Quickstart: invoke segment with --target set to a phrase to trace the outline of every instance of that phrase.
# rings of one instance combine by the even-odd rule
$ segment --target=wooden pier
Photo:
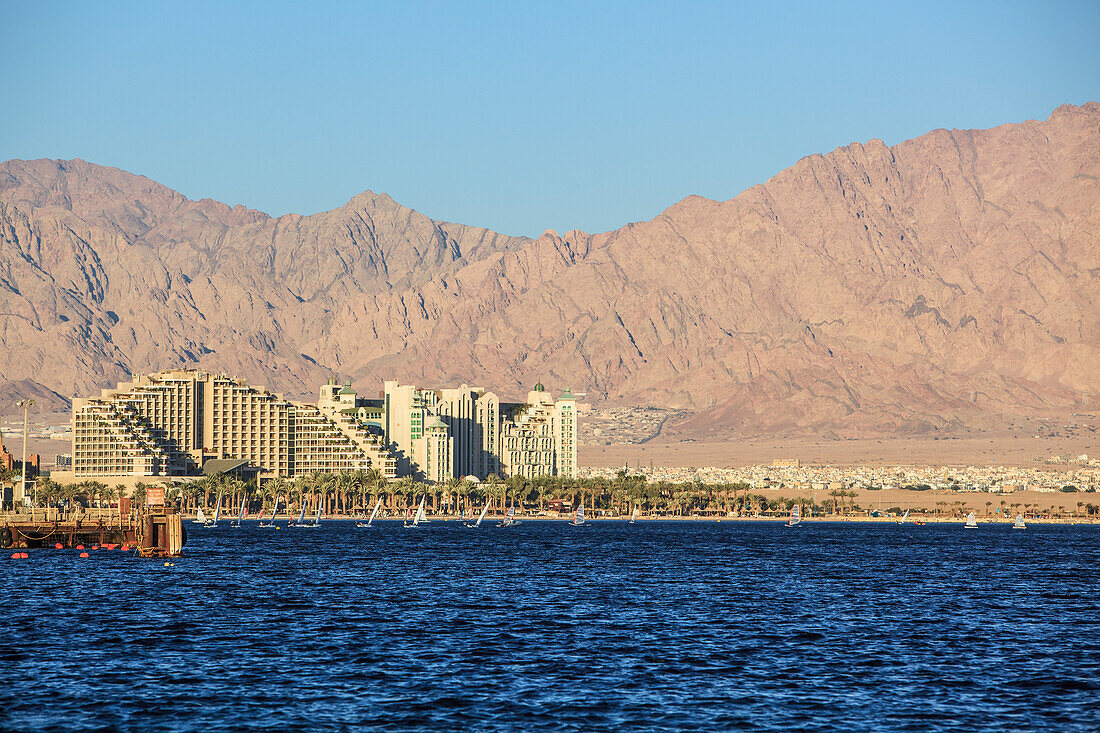
[[[125,513],[106,510],[65,513],[52,509],[41,509],[0,513],[0,549],[54,548],[59,544],[68,549],[79,545],[128,545],[145,557],[171,557],[180,555],[186,540],[186,530],[179,514],[164,507],[148,507],[143,512],[133,511]]]

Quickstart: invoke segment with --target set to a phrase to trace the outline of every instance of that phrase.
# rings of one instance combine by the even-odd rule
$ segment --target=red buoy
[[[76,547],[76,549],[81,550],[85,549],[83,545],[82,544],[78,544]]]
[[[55,549],[63,549],[63,545],[60,543],[55,543]]]
[[[24,552],[25,553],[20,553],[22,559],[26,559],[30,557],[29,556],[28,554]]]
[[[93,550],[97,550],[100,549],[98,545],[93,545],[91,549]]]
[[[79,555],[80,558],[87,558],[89,557],[89,553],[87,552],[81,552]]]
[[[14,553],[11,555],[11,559],[20,559],[21,557],[21,553],[16,552],[18,553]]]

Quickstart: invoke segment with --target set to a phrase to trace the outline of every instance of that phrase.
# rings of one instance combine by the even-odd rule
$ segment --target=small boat
[[[196,519],[192,523],[204,525],[207,523],[207,518],[203,512],[202,508],[198,508],[197,513]]]
[[[1022,514],[1017,514],[1015,521],[1012,528],[1017,530],[1021,530],[1026,529],[1024,518]]]
[[[314,518],[310,522],[298,525],[304,528],[319,528],[323,504],[319,501],[317,504],[316,512]]]
[[[788,527],[793,527],[798,525],[801,521],[800,505],[796,503],[792,505],[789,519],[785,526]]]
[[[898,524],[905,524],[908,518],[909,514],[909,509],[906,509],[902,517],[897,523]]]
[[[584,506],[582,502],[576,511],[574,518],[571,523],[572,526],[584,526],[585,524]]]
[[[240,528],[242,523],[243,517],[245,513],[246,502],[242,499],[242,500],[238,516],[235,520],[231,521],[230,526],[234,528]]]
[[[424,495],[416,511],[411,520],[406,519],[404,526],[406,528],[416,528],[426,521],[426,517],[424,510],[426,499],[426,495]]]
[[[973,528],[977,528],[976,516],[974,512],[970,512],[966,519],[965,528],[969,529]]]
[[[373,520],[378,514],[381,502],[381,498],[379,497],[376,502],[376,504],[369,518],[366,523],[359,521],[356,522],[356,526],[362,528],[371,528]]]
[[[213,518],[205,523],[205,526],[213,528],[217,527],[220,516],[220,512],[222,504],[223,495],[219,495],[218,503],[217,503],[213,517]]]
[[[479,515],[476,522],[470,523],[466,523],[465,526],[472,528],[478,528],[484,519],[487,514],[489,507],[491,503],[491,498],[486,503]]]
[[[628,523],[630,524],[634,524],[639,512],[639,509],[637,505],[635,505],[630,519]]]
[[[520,523],[514,519],[516,509],[514,504],[508,508],[508,509],[501,523],[496,526],[504,528],[513,526]]]
[[[305,502],[303,497],[301,500],[300,512],[298,516],[296,521],[290,522],[288,526],[302,526],[304,522],[305,510]]]
[[[265,523],[261,521],[259,524],[260,527],[269,528],[276,527],[275,522],[278,512],[279,501],[279,497],[276,497],[275,502],[273,509],[272,516],[269,522]]]

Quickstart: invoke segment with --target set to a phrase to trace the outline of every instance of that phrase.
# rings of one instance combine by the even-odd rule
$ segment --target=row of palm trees
[[[649,482],[645,477],[620,471],[615,478],[511,477],[504,479],[491,474],[485,482],[475,483],[455,478],[435,485],[406,478],[388,482],[378,470],[361,470],[337,473],[315,472],[292,479],[276,478],[259,482],[219,473],[196,480],[176,480],[167,485],[166,500],[187,514],[200,508],[211,512],[220,501],[223,511],[236,514],[244,502],[249,513],[271,512],[278,497],[281,511],[315,511],[319,504],[325,515],[354,515],[368,513],[378,500],[390,516],[407,512],[425,496],[432,513],[454,515],[477,511],[489,499],[496,507],[518,503],[529,509],[545,510],[553,504],[569,511],[583,504],[588,511],[626,516],[636,507],[646,514],[720,516],[752,516],[786,513],[796,503],[806,515],[852,515],[870,513],[855,503],[857,492],[837,488],[827,493],[818,504],[816,496],[776,498],[752,492],[747,483]],[[91,480],[64,486],[45,478],[37,481],[39,504],[58,506],[108,506],[125,493],[124,487]],[[946,516],[965,515],[966,503],[957,501],[936,501],[934,510],[913,510],[918,513]],[[1100,506],[1077,502],[1077,516],[1100,514]],[[143,505],[148,485],[139,483],[134,493],[135,505]],[[1037,511],[1039,507],[1024,503],[1025,511]],[[987,515],[993,502],[986,501]],[[1022,505],[1013,503],[1013,512]]]

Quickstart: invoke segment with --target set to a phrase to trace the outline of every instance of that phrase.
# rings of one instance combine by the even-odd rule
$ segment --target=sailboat
[[[970,512],[966,519],[965,528],[969,529],[973,528],[977,528],[976,516],[974,512]]]
[[[505,528],[517,525],[519,522],[514,519],[516,509],[515,505],[511,505],[508,509],[502,521],[498,526],[499,527]]]
[[[1015,521],[1012,528],[1017,530],[1021,530],[1026,529],[1024,518],[1022,514],[1017,514]]]
[[[232,521],[230,526],[236,528],[240,528],[246,508],[246,501],[242,498],[241,504],[238,516],[234,521]]]
[[[296,520],[291,522],[289,526],[302,526],[304,522],[304,518],[306,510],[304,496],[300,500],[300,512]]]
[[[639,510],[638,506],[636,504],[635,506],[628,524],[633,524],[638,516]]]
[[[578,508],[575,514],[574,518],[571,523],[572,526],[581,526],[585,525],[584,507],[583,502]]]
[[[796,503],[792,505],[789,519],[785,526],[788,527],[794,527],[801,523],[801,517],[800,504]]]
[[[323,506],[322,502],[318,501],[315,515],[311,522],[298,525],[304,528],[319,528],[320,520]]]
[[[379,497],[376,502],[376,504],[367,522],[365,523],[358,521],[356,523],[356,527],[365,528],[371,528],[373,520],[378,514],[381,502],[381,498]]]
[[[426,499],[426,495],[424,495],[410,523],[407,519],[403,526],[407,528],[413,528],[417,527],[422,523],[427,521],[424,510]]]
[[[479,515],[476,522],[470,523],[465,523],[465,526],[473,528],[478,528],[484,519],[487,514],[491,502],[490,498],[486,503]]]
[[[210,527],[217,527],[217,525],[219,520],[222,503],[223,495],[219,494],[219,498],[215,510],[215,512],[212,519],[206,522],[205,526]]]
[[[261,527],[270,528],[275,526],[275,521],[277,517],[278,511],[279,501],[279,497],[276,496],[271,519],[266,524],[261,521],[259,525]]]
[[[207,518],[204,513],[201,507],[197,509],[197,514],[196,518],[192,523],[205,525],[207,522]]]
[[[909,514],[909,509],[906,509],[902,517],[897,523],[900,524],[905,524],[908,518]]]

